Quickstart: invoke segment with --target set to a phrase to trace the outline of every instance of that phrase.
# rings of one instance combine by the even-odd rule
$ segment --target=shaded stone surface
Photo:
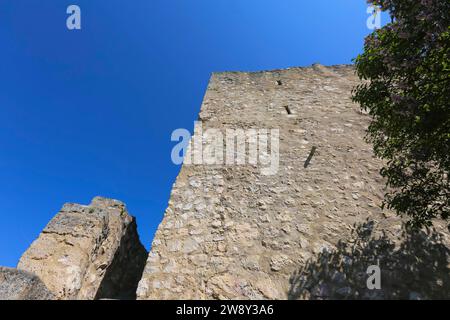
[[[395,241],[385,234],[374,235],[374,222],[369,220],[363,223],[356,225],[351,236],[347,239],[340,240],[335,249],[323,252],[309,260],[298,269],[290,278],[290,288],[288,296],[291,299],[410,299],[416,300],[431,299],[450,299],[450,270],[449,265],[450,251],[442,235],[432,231],[414,231],[405,229],[400,241]],[[380,282],[381,288],[377,290],[370,290],[367,285],[367,269],[369,265],[379,266],[380,270]]]
[[[137,234],[135,218],[129,215],[124,204],[116,200],[97,197],[92,200],[91,205],[65,204],[61,210],[48,224],[39,236],[21,258],[17,268],[36,274],[54,295],[58,299],[93,299],[110,298],[133,299],[147,256],[147,252],[140,242]]]
[[[30,273],[12,268],[0,267],[0,300],[53,300],[54,296],[46,287],[38,277]]]
[[[442,255],[450,242],[448,231],[436,225],[441,237],[438,250],[430,250],[434,241],[422,239],[426,253],[411,250],[421,243],[404,236],[401,219],[392,212],[380,209],[385,183],[379,174],[382,162],[374,157],[371,146],[363,140],[370,119],[351,100],[351,90],[358,82],[353,66],[341,65],[328,67],[314,65],[307,68],[295,68],[265,72],[226,72],[213,74],[201,108],[200,117],[204,132],[208,129],[235,129],[280,129],[280,167],[275,175],[262,175],[260,168],[247,162],[243,165],[183,165],[174,185],[164,219],[157,230],[137,294],[139,299],[294,299],[328,298],[435,297],[448,298],[448,276],[448,254]],[[379,258],[386,286],[385,292],[366,291],[356,286],[364,285],[367,278],[366,269],[375,262],[374,255]],[[372,223],[369,244],[343,254],[342,242],[352,249],[355,231],[369,219]],[[427,258],[427,263],[437,263],[439,267],[427,269],[424,264],[413,263],[417,257]],[[327,269],[323,261],[326,251],[336,264]],[[354,268],[338,272],[343,262],[356,263]],[[400,276],[410,263],[413,269],[404,278]],[[423,270],[436,270],[435,276],[426,274]],[[370,256],[365,248],[376,250]]]

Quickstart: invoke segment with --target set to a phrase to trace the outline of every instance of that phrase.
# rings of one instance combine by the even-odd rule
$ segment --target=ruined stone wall
[[[413,234],[405,233],[399,218],[391,212],[379,209],[384,191],[384,182],[378,173],[382,162],[374,157],[370,146],[363,139],[369,120],[350,100],[351,90],[358,81],[352,66],[326,67],[315,65],[309,68],[295,68],[268,72],[242,73],[229,72],[213,74],[200,113],[203,128],[266,129],[276,128],[280,130],[280,165],[276,175],[263,175],[257,165],[184,165],[173,188],[165,216],[157,231],[137,293],[138,299],[262,299],[335,298],[449,298],[448,235]],[[377,263],[382,269],[382,290],[368,290],[366,268]],[[313,146],[317,148],[308,166],[305,162]]]
[[[55,297],[46,287],[37,276],[27,272],[11,268],[0,267],[0,300],[53,300]]]
[[[116,200],[97,197],[92,200],[91,205],[65,204],[61,210],[47,225],[40,235],[31,245],[21,258],[17,268],[39,277],[56,299],[134,299],[136,290],[147,256],[147,252],[140,242],[137,232],[135,219],[129,215],[124,204]]]

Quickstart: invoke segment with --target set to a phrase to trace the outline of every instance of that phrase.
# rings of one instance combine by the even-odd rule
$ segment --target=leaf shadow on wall
[[[349,241],[340,241],[335,250],[321,253],[317,256],[312,258],[290,277],[290,288],[288,294],[288,299],[450,299],[450,251],[443,242],[443,238],[435,230],[421,231],[412,231],[404,226],[402,236],[397,245],[383,233],[379,237],[374,237],[374,222],[369,220],[361,224],[355,225]],[[370,275],[366,273],[368,266],[378,264],[381,271],[381,289],[368,290],[367,281]]]

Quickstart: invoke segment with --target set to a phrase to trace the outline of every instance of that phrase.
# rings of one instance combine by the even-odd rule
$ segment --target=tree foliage
[[[355,59],[357,74],[364,81],[353,90],[353,100],[359,104],[363,110],[368,111],[372,118],[366,139],[373,144],[375,154],[387,161],[380,173],[387,178],[388,191],[385,196],[384,204],[401,215],[407,215],[411,226],[418,228],[432,225],[432,218],[441,218],[448,221],[450,213],[450,189],[449,180],[450,158],[450,49],[450,0],[367,0],[390,14],[391,22],[380,29],[376,30],[365,39],[364,52]]]

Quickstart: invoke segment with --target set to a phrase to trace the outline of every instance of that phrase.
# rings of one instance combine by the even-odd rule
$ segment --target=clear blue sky
[[[211,72],[231,70],[257,70],[309,65],[316,62],[328,65],[348,63],[361,51],[364,37],[371,31],[366,28],[367,13],[365,0],[145,0],[126,1],[122,0],[0,0],[0,265],[15,266],[20,256],[65,202],[88,203],[96,194],[123,200],[137,220],[141,238],[147,249],[166,208],[171,187],[180,168],[171,163],[170,153],[174,143],[170,141],[171,132],[177,128],[193,128]],[[71,4],[80,5],[82,13],[82,31],[69,31],[66,27],[66,8]]]

